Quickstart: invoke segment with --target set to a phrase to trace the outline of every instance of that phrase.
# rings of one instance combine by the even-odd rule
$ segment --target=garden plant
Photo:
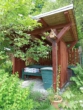
[[[43,25],[37,22],[37,20],[32,19],[34,15],[36,15],[42,12],[44,12],[58,8],[69,4],[72,3],[74,4],[74,8],[76,19],[77,25],[78,37],[79,39],[83,39],[83,14],[83,0],[78,1],[76,0],[69,0],[71,1],[65,0],[55,0],[55,2],[50,0],[4,0],[0,0],[0,110],[48,110],[54,110],[56,109],[52,106],[51,106],[50,102],[47,96],[44,100],[42,97],[42,94],[36,92],[32,93],[32,89],[31,91],[30,88],[22,88],[21,85],[22,83],[17,74],[13,75],[12,72],[12,63],[8,60],[7,49],[6,51],[7,48],[13,53],[15,57],[19,57],[23,60],[27,61],[27,58],[32,58],[37,61],[42,57],[46,57],[47,56],[47,52],[51,50],[49,45],[45,45],[44,41],[46,37],[42,36],[42,40],[33,38],[30,34],[26,33],[29,31],[29,32]],[[63,110],[83,110],[83,93],[82,89],[83,85],[83,70],[80,66],[78,63],[76,68],[73,69],[75,76],[71,78],[71,83],[61,95],[63,97],[63,101],[61,105],[60,105]],[[27,46],[26,45],[31,48],[26,48],[23,52],[23,48]]]
[[[7,73],[2,69],[1,71],[0,69],[0,110],[9,110],[7,109],[12,110],[24,110],[22,109],[27,110],[33,110],[33,108],[36,108],[34,107],[39,106],[39,104],[29,97],[30,93],[30,92],[29,88],[22,88],[21,83],[21,81],[19,79],[17,74],[15,75],[8,76],[10,75]]]
[[[81,66],[79,65],[81,64],[76,64],[78,65],[74,68],[71,69],[73,70],[75,75],[71,77],[70,85],[66,88],[62,95],[63,99],[63,102],[61,106],[63,106],[61,107],[65,109],[63,110],[83,110],[83,93],[82,89],[79,89],[83,87],[83,80],[82,82],[83,78],[82,80],[83,74],[83,70]]]

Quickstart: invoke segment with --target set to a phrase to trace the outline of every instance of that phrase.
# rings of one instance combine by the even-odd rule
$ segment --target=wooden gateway
[[[40,64],[44,64],[48,63],[53,66],[53,86],[55,90],[56,88],[56,77],[58,69],[58,65],[62,66],[61,67],[60,76],[60,88],[62,88],[67,81],[67,75],[68,59],[68,53],[71,48],[75,45],[78,39],[77,33],[76,24],[75,18],[73,10],[73,6],[72,4],[67,6],[66,6],[62,8],[45,13],[35,16],[32,18],[38,20],[42,25],[42,27],[37,28],[34,30],[26,33],[33,35],[34,37],[41,38],[41,36],[42,36],[44,32],[49,32],[49,34],[50,35],[46,36],[47,41],[45,42],[52,46],[52,55],[49,55],[52,57],[47,56],[50,58],[45,59],[41,59]],[[25,62],[17,58],[14,58],[13,61],[13,72],[14,74],[17,70],[19,73],[19,77],[23,76],[22,75],[22,68],[26,67],[25,66]]]

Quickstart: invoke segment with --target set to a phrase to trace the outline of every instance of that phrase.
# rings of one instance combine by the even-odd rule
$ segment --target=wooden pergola
[[[56,88],[56,77],[58,70],[58,65],[62,66],[61,67],[60,80],[60,87],[64,87],[63,86],[67,81],[67,74],[68,58],[68,52],[76,43],[78,39],[77,33],[76,24],[73,8],[73,7],[72,3],[71,5],[66,6],[62,8],[45,13],[38,15],[33,17],[33,19],[35,19],[42,24],[42,27],[39,27],[35,29],[32,31],[27,31],[27,33],[32,35],[33,36],[41,39],[41,36],[44,35],[45,32],[49,32],[49,35],[45,37],[47,38],[46,43],[49,43],[47,44],[52,45],[52,58],[53,74],[53,86],[55,90]],[[15,64],[13,69],[14,73],[16,71],[15,68]],[[22,65],[21,69],[23,67]]]

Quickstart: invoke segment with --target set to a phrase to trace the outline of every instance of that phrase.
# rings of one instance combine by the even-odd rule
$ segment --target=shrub
[[[10,60],[5,60],[7,61],[3,61],[0,65],[0,69],[1,67],[3,69],[11,75],[12,71],[12,61]]]
[[[61,105],[61,108],[63,108],[63,110],[83,110],[83,97],[82,99],[83,95],[79,90],[80,89],[74,88],[77,86],[75,84],[71,84],[70,86],[66,88],[66,89],[63,93],[62,95],[63,99],[63,101]]]
[[[19,79],[17,74],[15,75],[8,76],[10,75],[7,73],[6,74],[4,70],[0,70],[0,110],[33,110],[34,106],[34,102],[32,98],[31,100],[29,97],[30,93],[29,88],[22,88],[21,85],[21,81]],[[35,101],[35,107],[36,105],[38,106]]]
[[[75,82],[77,88],[81,87],[82,85],[83,87],[83,69],[82,68],[78,63],[77,66],[74,68],[71,69],[74,71],[75,75],[73,78],[72,76],[70,80]]]

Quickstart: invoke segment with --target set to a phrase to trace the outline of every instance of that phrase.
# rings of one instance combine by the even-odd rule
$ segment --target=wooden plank
[[[62,41],[60,41],[60,48],[59,46],[60,50],[59,48],[59,54],[60,54],[59,58],[60,62],[59,60],[60,64],[59,64],[61,67],[60,80],[60,88],[62,88],[64,86],[68,79],[67,75],[67,71],[68,61],[68,55],[67,57],[68,53],[67,48],[65,43]],[[62,47],[63,47],[63,48],[62,49]]]
[[[15,72],[18,72],[20,79],[22,76],[22,70],[25,66],[25,62],[19,58],[15,58],[14,56],[13,63],[13,74],[15,74]]]
[[[43,18],[42,18],[38,21],[41,23],[42,23],[44,27],[48,27],[49,25],[45,22]]]

